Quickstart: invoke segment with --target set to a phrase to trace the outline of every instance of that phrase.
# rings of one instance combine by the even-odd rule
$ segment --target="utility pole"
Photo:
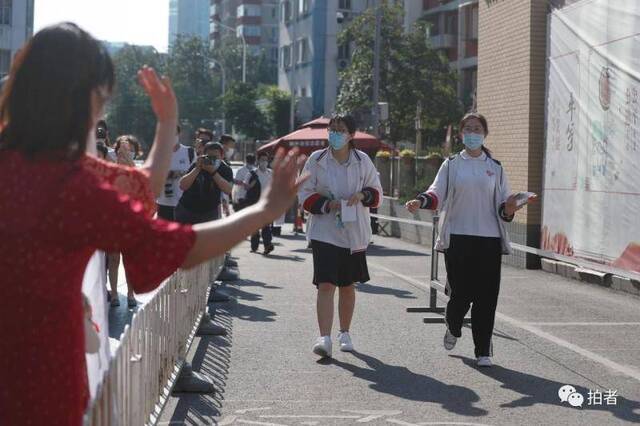
[[[295,109],[296,103],[295,84],[296,56],[295,52],[296,48],[296,14],[295,7],[291,6],[290,13],[291,11],[291,30],[290,34],[291,44],[290,56],[291,64],[290,87],[291,96],[290,105],[290,132],[293,132],[295,129]]]
[[[376,7],[375,24],[374,54],[373,75],[373,108],[372,112],[373,124],[373,133],[377,138],[379,135],[379,124],[380,120],[379,113],[379,96],[380,74],[380,54],[382,11],[380,0],[376,0],[375,7]]]

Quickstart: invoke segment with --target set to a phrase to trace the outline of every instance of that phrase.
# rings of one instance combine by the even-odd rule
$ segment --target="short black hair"
[[[178,136],[181,132],[181,127],[182,126],[178,125],[176,127],[176,134],[178,134]]]
[[[256,156],[255,155],[250,153],[246,155],[246,163],[251,165],[255,164],[256,158]]]
[[[221,143],[215,142],[207,142],[204,146],[204,148],[205,152],[209,150],[217,150],[222,154],[224,154],[224,148]]]
[[[261,157],[265,157],[269,158],[269,154],[265,152],[262,152],[258,154],[258,159],[263,158]]]
[[[333,123],[343,123],[347,128],[350,134],[355,134],[357,126],[355,118],[351,115],[347,114],[336,114],[331,117],[329,124],[329,128]]]
[[[222,134],[219,140],[220,144],[224,144],[228,142],[234,142],[235,144],[235,139],[230,135],[226,134]]]
[[[209,140],[209,141],[213,141],[214,135],[212,130],[205,128],[198,128],[196,131],[196,138],[201,138],[202,135],[207,135]]]
[[[96,125],[96,128],[105,128],[103,129],[108,130],[108,128],[107,124],[105,120],[99,120]]]

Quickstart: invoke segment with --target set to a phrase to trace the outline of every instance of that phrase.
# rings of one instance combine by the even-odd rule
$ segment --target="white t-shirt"
[[[246,194],[246,189],[240,185],[234,184],[232,190],[232,199],[234,203],[238,203],[241,200],[245,198]],[[249,166],[245,165],[236,172],[235,179],[239,181],[245,182],[250,174],[250,170]]]
[[[272,173],[271,169],[266,169],[268,170],[263,171],[258,168],[256,170],[260,183],[261,187],[261,193],[265,193],[263,192],[270,186],[272,178]]]
[[[451,234],[491,237],[501,237],[499,226],[494,203],[495,179],[500,178],[494,175],[491,168],[487,167],[487,157],[485,153],[475,158],[463,151],[460,155],[462,160],[457,170],[454,189],[455,195],[448,210]]]
[[[177,150],[173,152],[171,160],[170,172],[174,174],[173,178],[166,180],[163,194],[156,200],[159,205],[176,207],[182,195],[182,192],[179,187],[179,178],[187,172],[192,163],[189,157],[189,153],[190,147],[180,144]],[[193,159],[195,162],[196,156],[194,150]]]

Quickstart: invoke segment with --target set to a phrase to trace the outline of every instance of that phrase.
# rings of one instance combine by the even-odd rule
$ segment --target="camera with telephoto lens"
[[[96,139],[101,140],[103,140],[107,138],[107,136],[106,129],[102,127],[98,127],[96,131]]]
[[[203,165],[208,166],[210,166],[214,164],[215,159],[210,157],[206,155],[204,156],[202,156],[203,161]]]

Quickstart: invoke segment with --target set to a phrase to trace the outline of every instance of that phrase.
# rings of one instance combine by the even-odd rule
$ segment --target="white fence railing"
[[[100,426],[124,425],[129,426],[155,424],[177,378],[207,305],[210,287],[222,268],[224,258],[219,258],[188,271],[178,271],[165,281],[149,303],[140,308],[122,334],[119,347],[113,357],[94,398],[85,415],[85,425]]]

